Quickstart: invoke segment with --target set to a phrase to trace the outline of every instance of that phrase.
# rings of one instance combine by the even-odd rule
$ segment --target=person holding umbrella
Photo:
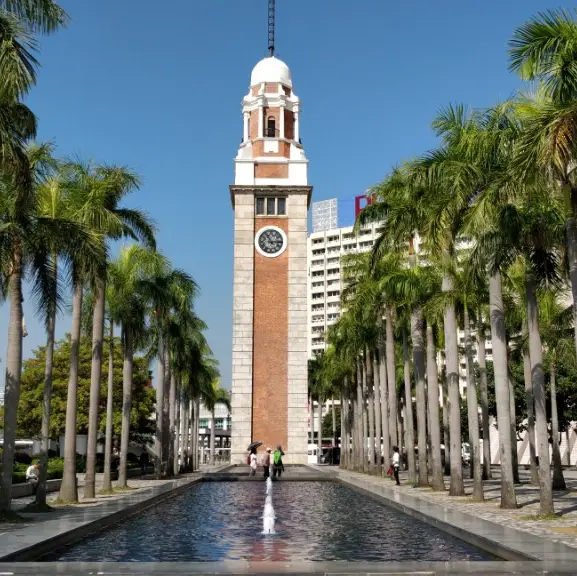
[[[263,443],[256,441],[251,443],[248,447],[249,454],[248,459],[248,464],[250,469],[249,477],[255,476],[257,467],[257,448]]]

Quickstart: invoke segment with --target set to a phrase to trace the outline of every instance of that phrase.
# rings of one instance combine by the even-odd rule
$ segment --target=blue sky
[[[233,161],[242,134],[241,99],[247,91],[252,66],[267,53],[266,0],[173,0],[163,3],[151,0],[60,0],[72,19],[68,28],[40,41],[38,84],[28,102],[39,118],[39,140],[54,140],[61,156],[76,154],[98,161],[126,165],[142,174],[143,188],[128,198],[126,204],[149,211],[159,227],[159,248],[178,266],[192,274],[202,289],[197,311],[209,325],[208,340],[221,364],[223,386],[230,386],[231,352],[233,221],[228,186],[233,180]],[[302,100],[301,135],[310,163],[309,174],[314,201],[338,196],[341,225],[353,222],[353,197],[381,179],[394,164],[436,145],[429,126],[437,110],[451,102],[462,102],[474,107],[488,106],[513,94],[520,82],[507,70],[507,42],[516,26],[539,11],[560,6],[547,0],[442,0],[407,0],[400,2],[380,0],[277,0],[277,53],[292,69],[294,89]],[[30,335],[24,340],[24,358],[46,338],[27,300],[24,307]],[[5,304],[0,311],[0,357],[5,358],[8,312]],[[69,330],[70,319],[64,315],[58,322],[58,336]]]

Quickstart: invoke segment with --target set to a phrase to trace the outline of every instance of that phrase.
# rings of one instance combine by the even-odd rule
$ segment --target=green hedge
[[[47,480],[63,478],[64,457],[53,457],[48,460]],[[26,471],[29,465],[17,462],[15,462],[13,466],[12,483],[26,483]],[[76,464],[76,471],[79,473],[85,473],[85,456],[77,455]],[[127,468],[137,468],[141,465],[137,462],[130,460],[127,463]],[[97,473],[103,473],[103,463],[97,460],[96,469]],[[38,460],[34,459],[33,461],[35,464]],[[111,468],[115,469],[114,464]]]

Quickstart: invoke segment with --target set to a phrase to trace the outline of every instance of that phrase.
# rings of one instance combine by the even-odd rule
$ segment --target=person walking
[[[273,472],[272,476],[274,479],[278,475],[279,479],[284,470],[284,466],[282,461],[282,457],[284,454],[280,445],[278,445],[274,453],[273,458]]]
[[[396,485],[400,485],[399,476],[400,458],[399,449],[397,446],[393,446],[393,453],[392,462],[393,472],[396,483]]]
[[[271,470],[271,449],[267,448],[263,461],[263,475],[265,479],[269,478]]]
[[[146,474],[149,463],[149,458],[148,453],[145,446],[144,448],[143,446],[143,450],[140,455],[139,460],[141,468],[141,476],[145,476]]]
[[[256,448],[252,448],[249,457],[249,461],[250,471],[249,476],[251,477],[255,476],[257,467],[257,461]]]

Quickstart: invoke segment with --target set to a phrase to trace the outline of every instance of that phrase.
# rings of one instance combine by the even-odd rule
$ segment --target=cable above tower
[[[274,55],[275,43],[275,0],[268,0],[268,47],[269,53],[271,57]]]

